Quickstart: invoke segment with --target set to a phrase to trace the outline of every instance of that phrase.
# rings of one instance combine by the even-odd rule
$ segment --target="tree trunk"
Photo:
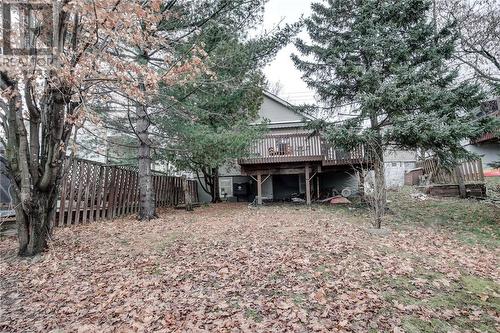
[[[151,142],[148,133],[150,123],[146,107],[142,105],[136,106],[137,112],[137,127],[136,131],[139,139],[138,160],[139,203],[139,211],[138,216],[139,220],[150,220],[157,217],[155,203],[155,195],[153,186],[151,166]]]
[[[372,114],[370,118],[371,128],[377,133],[371,150],[373,155],[374,179],[373,207],[374,211],[374,227],[379,229],[381,226],[383,217],[385,214],[387,199],[385,181],[384,153],[384,149],[380,129],[380,125],[378,121],[377,114]]]
[[[380,145],[378,143],[374,150],[374,182],[374,189],[373,206],[375,214],[374,226],[381,229],[382,219],[385,213],[386,207],[386,201],[387,199],[385,181],[385,173],[383,153],[383,147]]]
[[[192,199],[191,194],[189,190],[189,185],[186,176],[183,176],[182,181],[183,185],[184,199],[185,203],[185,207],[186,211],[193,211]]]
[[[21,256],[33,256],[42,252],[47,248],[47,241],[52,233],[53,223],[56,211],[57,193],[54,191],[49,193],[34,193],[29,203],[24,205],[19,205],[19,198],[15,198],[16,210],[16,217],[18,233],[19,247],[18,254]],[[28,208],[26,211],[23,206]]]
[[[18,253],[22,256],[32,256],[40,253],[45,249],[53,227],[62,168],[66,150],[73,124],[66,121],[66,115],[72,115],[78,104],[69,102],[71,94],[63,87],[54,88],[49,85],[36,106],[32,94],[32,80],[25,77],[24,86],[24,94],[20,93],[17,81],[12,80],[3,73],[0,73],[0,84],[2,88],[10,88],[14,94],[10,97],[8,107],[4,108],[6,115],[6,122],[2,123],[7,138],[6,155],[9,178],[14,189],[14,199],[19,247]],[[28,118],[22,106],[22,97],[28,112]],[[29,131],[26,126],[29,125]]]
[[[205,185],[203,185],[199,176],[198,178],[200,181],[201,186],[204,191],[211,196],[211,203],[217,203],[222,201],[220,197],[219,184],[219,172],[218,168],[212,168],[208,167],[202,169],[203,177]]]
[[[220,197],[219,184],[219,169],[217,168],[212,168],[212,172],[211,176],[212,180],[211,185],[212,183],[211,191],[212,199],[212,203],[218,203],[222,201]]]

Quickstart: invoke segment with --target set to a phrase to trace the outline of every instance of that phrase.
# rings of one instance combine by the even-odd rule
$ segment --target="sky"
[[[265,68],[265,73],[268,80],[272,83],[279,82],[282,87],[279,96],[293,104],[300,104],[314,101],[314,94],[301,79],[301,74],[295,67],[289,56],[293,53],[297,53],[296,48],[291,44],[279,51],[274,61]],[[308,16],[310,13],[310,4],[314,1],[310,0],[269,0],[265,8],[263,27],[264,30],[270,30],[280,23],[293,23],[299,20],[301,15]],[[306,38],[307,34],[304,32],[298,35],[302,38]]]

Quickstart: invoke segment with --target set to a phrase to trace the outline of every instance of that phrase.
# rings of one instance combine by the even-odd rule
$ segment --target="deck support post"
[[[310,170],[309,166],[306,166],[305,169],[305,176],[306,194],[306,203],[307,205],[311,205],[311,193],[310,174]]]
[[[364,172],[363,170],[359,170],[358,173],[359,182],[358,187],[358,191],[361,198],[364,199],[365,195],[365,190],[364,186],[365,178]]]
[[[262,176],[259,172],[259,174],[257,174],[257,205],[262,205]]]
[[[316,176],[316,190],[317,198],[319,201],[320,197],[320,185],[319,172]]]

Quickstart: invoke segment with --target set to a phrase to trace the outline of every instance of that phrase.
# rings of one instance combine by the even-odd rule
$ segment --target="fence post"
[[[483,182],[485,181],[483,168],[482,164],[482,160],[480,159],[476,161],[478,169],[479,177],[479,181]]]
[[[460,166],[456,166],[455,169],[455,173],[458,181],[459,193],[461,198],[465,198],[466,196],[466,189],[464,180],[462,172]]]
[[[184,199],[185,207],[186,211],[193,211],[192,203],[192,199],[190,191],[189,186],[187,179],[186,175],[182,176],[182,185],[184,193]]]

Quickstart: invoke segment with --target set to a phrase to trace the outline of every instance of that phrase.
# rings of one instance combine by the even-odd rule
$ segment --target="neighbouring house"
[[[138,153],[137,144],[137,139],[133,135],[121,133],[116,130],[110,130],[100,126],[87,122],[84,128],[80,128],[78,132],[76,146],[71,140],[70,145],[71,149],[66,152],[69,156],[73,151],[73,147],[75,147],[76,157],[87,160],[109,165],[133,167],[137,166],[137,157]],[[179,170],[172,164],[166,161],[158,161],[154,160],[151,167],[154,173],[172,176],[187,176],[188,179],[194,180],[194,175],[190,172]]]
[[[496,170],[489,166],[490,163],[500,160],[500,137],[494,133],[487,133],[478,139],[466,143],[464,146],[468,151],[475,153],[480,156],[482,160],[484,173],[486,177],[491,176],[500,176],[500,170],[496,169]],[[478,113],[478,117],[500,117],[500,98],[496,98],[482,103],[480,110]]]
[[[12,201],[12,193],[11,182],[7,174],[6,165],[7,167],[7,162],[4,156],[6,150],[2,147],[0,147],[0,209],[2,209],[6,206],[10,205]]]
[[[275,95],[264,91],[264,99],[260,110],[258,122],[268,121],[268,132],[266,136],[252,143],[249,156],[229,164],[220,169],[219,185],[221,198],[228,200],[256,201],[260,203],[264,200],[281,201],[288,201],[292,198],[300,198],[309,204],[314,198],[325,197],[342,193],[346,195],[355,195],[358,191],[358,187],[360,174],[359,170],[367,168],[368,162],[365,150],[361,146],[353,151],[348,152],[330,147],[319,134],[315,134],[306,127],[308,121],[313,119],[299,113],[287,102]],[[200,195],[200,199],[204,201],[210,201],[209,195]]]
[[[385,170],[386,188],[396,189],[402,187],[404,184],[405,174],[410,170],[416,168],[417,162],[417,153],[414,151],[408,151],[396,149],[387,149],[384,155]]]

